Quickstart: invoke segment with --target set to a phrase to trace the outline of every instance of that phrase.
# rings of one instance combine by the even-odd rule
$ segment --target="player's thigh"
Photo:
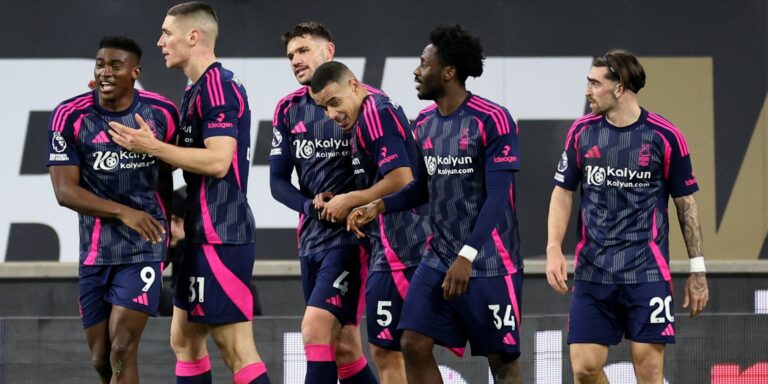
[[[577,280],[574,283],[569,311],[567,344],[577,343],[609,345],[617,345],[621,340],[626,328],[625,319],[619,299],[619,286],[612,284],[601,284]]]
[[[343,325],[358,324],[362,309],[360,301],[365,271],[361,264],[360,248],[356,245],[331,249],[314,256],[320,260],[320,266],[317,270],[314,278],[315,283],[308,301],[308,306],[324,310],[332,314]]]
[[[590,343],[574,343],[569,346],[570,359],[574,373],[585,372],[595,372],[600,370],[605,366],[608,356],[609,347],[606,345]]]
[[[111,312],[109,322],[109,328],[110,338],[114,348],[130,350],[135,353],[135,348],[137,348],[147,322],[149,315],[146,313],[123,307],[118,305],[114,305]]]
[[[665,351],[665,344],[657,344],[634,342],[631,342],[631,353],[635,367],[647,364],[653,365],[659,367],[663,367]]]
[[[450,347],[461,348],[466,345],[467,337],[466,328],[460,319],[458,305],[456,300],[449,301],[443,298],[442,283],[445,277],[445,273],[434,269],[422,262],[417,268],[411,280],[407,295],[404,302],[398,329],[405,331],[411,331],[431,338],[438,344]]]
[[[519,356],[521,348],[520,332],[519,328],[523,278],[522,270],[517,274],[491,277],[479,277],[470,279],[467,291],[460,299],[461,307],[461,316],[468,329],[469,339],[473,355],[487,355],[492,354],[505,355],[511,358]]]
[[[398,329],[403,306],[410,282],[417,267],[415,266],[399,271],[383,271],[371,272],[366,283],[366,312],[368,339],[369,344],[389,350],[400,351],[400,342],[402,331]]]
[[[225,324],[253,320],[253,297],[249,286],[251,281],[255,253],[254,244],[215,245],[209,244],[191,244],[188,249],[184,263],[182,274],[177,282],[177,292],[174,302],[178,307],[188,311],[188,321],[207,324]]]
[[[670,282],[660,281],[634,284],[621,286],[621,302],[625,313],[627,326],[626,337],[635,342],[655,344],[668,344],[675,343],[675,325],[673,297]]]

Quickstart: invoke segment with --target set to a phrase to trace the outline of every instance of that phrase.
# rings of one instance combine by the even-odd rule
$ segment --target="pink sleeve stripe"
[[[239,104],[238,118],[242,118],[245,108],[245,104],[240,92],[234,82],[233,82],[231,83],[230,83],[236,96],[238,100]]]
[[[307,93],[307,88],[309,87],[304,86],[282,98],[277,104],[274,114],[273,119],[273,126],[277,126],[278,122],[277,120],[281,109],[283,110],[283,114],[289,108],[292,103],[289,102],[295,97],[302,96]],[[283,107],[286,103],[288,102],[287,106]]]
[[[175,374],[176,376],[185,377],[197,376],[211,370],[211,365],[209,355],[206,355],[201,358],[197,360],[189,362],[181,361],[177,361],[176,365]]]
[[[366,300],[365,289],[367,283],[367,279],[369,267],[369,260],[370,256],[368,252],[365,247],[361,245],[359,248],[360,272],[361,281],[361,285],[358,294],[359,294],[357,311],[356,316],[355,325],[359,325],[362,317],[365,311],[365,304]]]
[[[648,121],[672,133],[675,137],[681,153],[681,156],[685,156],[689,154],[687,143],[683,136],[682,132],[675,126],[669,122],[665,120],[659,116],[652,113],[648,113]]]
[[[423,124],[432,117],[430,116],[425,116],[425,117],[420,120],[419,120],[415,123],[415,127],[417,127]]]
[[[387,108],[393,119],[394,120],[399,132],[405,141],[406,140],[407,140],[406,134],[404,129],[400,123],[394,112],[391,108]]]
[[[310,344],[304,346],[305,355],[308,362],[312,361],[317,362],[331,362],[335,361],[335,351],[333,346],[328,344]]]
[[[501,119],[496,111],[489,110],[477,104],[471,100],[467,104],[467,106],[474,109],[491,116],[492,119],[499,135],[503,135],[506,132],[508,132],[508,127],[505,127],[505,122]]]
[[[366,145],[365,146],[365,141],[362,134],[362,130],[358,124],[356,128],[355,128],[357,135],[358,141],[360,144],[363,150],[368,151]]]
[[[362,107],[364,118],[367,126],[371,141],[375,141],[379,137],[381,136],[379,127],[377,124],[381,121],[374,116],[374,112],[376,108],[375,104],[372,99],[367,99],[364,103]]]
[[[384,136],[383,135],[383,130],[381,118],[377,107],[375,102],[373,98],[370,98],[370,111],[372,115],[373,119],[375,123],[375,129],[377,133],[378,137]]]
[[[208,207],[206,191],[207,177],[203,176],[201,179],[200,194],[200,198],[199,203],[201,207],[201,212],[206,239],[209,244],[222,244],[222,241],[216,232],[215,228],[212,221]]]
[[[485,101],[478,97],[474,96],[470,99],[467,105],[484,112],[491,114],[495,124],[497,126],[497,130],[500,135],[506,134],[510,132],[509,122],[506,117],[507,116],[503,109],[497,106],[489,104]]]
[[[222,82],[220,70],[219,68],[214,68],[213,84],[217,95],[218,105],[225,105],[225,99]]]
[[[512,261],[511,256],[508,251],[504,245],[502,240],[496,228],[494,228],[491,234],[493,240],[498,253],[501,257],[504,266],[508,274],[513,274],[517,272],[517,269]]]
[[[156,100],[168,104],[173,107],[177,114],[179,113],[177,106],[172,102],[168,99],[158,93],[146,91],[144,90],[139,90],[140,97],[141,96],[147,98]]]
[[[432,104],[426,107],[419,112],[419,114],[424,114],[429,112],[437,108],[437,104],[435,103],[436,104]]]
[[[216,280],[226,295],[249,321],[253,319],[253,297],[249,287],[242,281],[231,271],[227,267],[222,261],[213,244],[202,244],[202,248],[207,261]]]
[[[240,177],[239,166],[238,150],[237,145],[236,145],[234,150],[232,164],[233,171],[239,188],[242,190],[241,179]]]
[[[201,119],[202,117],[202,109],[201,100],[201,96],[198,94],[196,98],[196,102],[198,115]]]
[[[257,363],[252,363],[244,367],[235,373],[233,377],[233,384],[248,384],[253,382],[259,377],[267,373],[266,365],[262,362],[255,362]]]
[[[493,104],[482,98],[475,96],[472,101],[480,105],[484,106],[490,110],[495,112],[503,123],[503,133],[508,133],[511,131],[509,122],[511,119],[511,117],[508,118],[509,114],[503,107]]]
[[[375,94],[381,95],[385,95],[385,93],[383,91],[370,86],[370,85],[363,83],[363,87],[369,92]]]
[[[656,223],[657,210],[654,208],[652,219],[652,238],[649,243],[652,253],[663,277],[665,281],[671,281],[671,275],[670,271],[669,266],[664,256],[656,243],[656,240],[658,235],[658,231]]]
[[[512,305],[516,322],[518,327],[521,325],[522,321],[520,314],[520,310],[518,305],[518,301],[512,277],[512,275],[505,275],[504,277],[510,301]]]
[[[66,124],[66,121],[71,113],[77,110],[86,108],[93,105],[93,99],[89,96],[77,99],[67,104],[62,106],[55,112],[52,126],[52,130],[59,132],[63,131]]]
[[[153,105],[152,104],[152,108],[159,110],[163,114],[166,121],[166,134],[162,141],[168,142],[172,139],[175,132],[177,128],[173,118],[168,110],[159,106]]]
[[[575,135],[573,147],[576,154],[577,167],[581,170],[581,157],[579,151],[578,144],[580,135],[584,132],[585,129],[579,130]]]
[[[223,90],[221,87],[220,76],[219,78],[218,68],[214,68],[214,69],[206,74],[206,83],[210,101],[212,108],[224,104],[223,99]]]
[[[476,121],[478,125],[478,131],[484,146],[484,148],[487,144],[487,141],[485,129],[484,124],[477,116],[473,116],[473,117]]]
[[[83,264],[87,266],[94,265],[98,255],[98,251],[100,238],[101,226],[101,221],[99,217],[96,217],[92,234],[91,239],[91,245],[89,249],[89,252]]]
[[[601,118],[601,116],[592,114],[587,115],[575,120],[568,132],[564,149],[567,149],[570,142],[575,132],[586,125],[581,124],[587,122],[597,120]]]

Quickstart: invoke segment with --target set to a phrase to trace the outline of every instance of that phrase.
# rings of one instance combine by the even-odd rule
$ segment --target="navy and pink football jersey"
[[[607,284],[629,284],[670,280],[668,234],[669,229],[668,210],[668,198],[690,195],[699,189],[693,172],[687,144],[679,129],[659,115],[643,110],[637,122],[622,128],[611,125],[604,116],[589,114],[575,121],[567,136],[564,151],[558,163],[554,181],[556,185],[572,191],[582,187],[578,223],[579,240],[575,252],[575,279]]]
[[[386,95],[379,93],[370,93],[363,102],[354,130],[355,137],[352,147],[355,180],[358,189],[367,189],[383,178],[388,172],[401,167],[410,167],[414,169],[418,163],[418,150],[412,134],[408,131],[408,121],[402,109],[391,102]],[[415,209],[381,215],[363,228],[367,236],[371,241],[371,271],[395,271],[418,265],[427,245],[430,231],[427,217],[418,214]]]
[[[287,163],[289,167],[295,169],[298,176],[299,190],[303,198],[310,199],[322,192],[331,192],[335,194],[346,193],[355,189],[352,166],[351,151],[351,133],[345,131],[332,120],[327,118],[323,109],[317,105],[309,94],[309,88],[305,86],[288,95],[279,102],[274,114],[272,147],[269,158],[271,166],[276,166],[280,163]],[[297,230],[297,236],[300,258],[334,248],[358,244],[356,237],[345,229],[343,225],[333,225],[300,212],[300,220]]]
[[[157,93],[135,90],[132,104],[125,111],[113,112],[103,109],[98,102],[98,91],[94,90],[69,99],[58,105],[51,115],[48,136],[48,166],[74,165],[80,167],[80,185],[101,198],[113,201],[150,214],[167,228],[164,208],[157,191],[160,162],[150,155],[134,153],[124,149],[110,139],[108,122],[115,121],[130,127],[139,127],[133,115],[138,114],[146,121],[157,138],[167,142],[175,140],[178,123],[178,112],[174,104]],[[79,214],[80,234],[80,264],[85,265],[109,265],[161,261],[165,254],[166,241],[153,244],[142,239],[138,233],[117,219],[102,218]]]
[[[447,271],[470,236],[487,197],[486,184],[486,174],[495,171],[518,171],[520,166],[517,126],[506,108],[470,93],[460,107],[448,116],[441,116],[435,103],[421,111],[414,123],[413,133],[422,152],[428,179],[430,218],[433,238],[424,262],[429,266],[443,272]],[[523,265],[519,250],[519,237],[515,206],[515,186],[514,177],[509,190],[509,205],[498,208],[504,210],[504,214],[480,248],[473,264],[472,277],[487,277],[514,274]]]
[[[247,200],[247,189],[250,164],[250,133],[251,117],[246,90],[234,74],[217,62],[210,65],[199,79],[185,91],[181,112],[181,119],[178,144],[183,147],[204,148],[206,139],[213,137],[226,136],[234,138],[237,142],[231,166],[223,178],[210,177],[184,171],[184,177],[187,183],[187,202],[185,222],[185,231],[188,240],[195,243],[218,244],[245,244],[254,242],[255,230],[254,218]]]

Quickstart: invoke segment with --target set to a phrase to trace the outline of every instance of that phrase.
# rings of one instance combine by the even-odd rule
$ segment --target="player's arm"
[[[702,238],[697,206],[693,194],[690,195],[673,198],[688,254],[691,266],[690,269],[691,273],[686,284],[683,308],[690,308],[690,312],[691,316],[696,316],[705,308],[708,301],[708,290],[705,267],[702,249]]]
[[[324,219],[339,222],[345,219],[352,209],[369,203],[384,196],[397,192],[414,180],[411,168],[406,166],[396,168],[386,173],[383,178],[367,189],[352,191],[347,193],[334,196],[325,206],[321,214]]]
[[[159,222],[146,212],[134,209],[110,200],[104,199],[81,187],[79,183],[80,171],[78,166],[70,165],[50,166],[49,170],[56,198],[60,205],[71,209],[81,214],[104,218],[114,218],[118,219],[139,233],[144,240],[155,242],[161,241],[165,230]]]
[[[271,157],[269,162],[270,166],[270,187],[273,198],[294,211],[301,212],[305,214],[309,214],[312,201],[310,197],[306,196],[291,183],[291,175],[295,165],[289,157]]]
[[[561,294],[567,293],[567,278],[566,261],[562,249],[562,244],[566,231],[572,208],[573,200],[573,191],[563,188],[559,186],[555,186],[552,193],[550,203],[547,224],[547,231],[548,237],[546,251],[546,274],[549,285],[557,292]]]
[[[504,218],[507,210],[512,209],[509,199],[509,191],[514,179],[514,170],[499,170],[486,173],[486,199],[479,213],[474,226],[464,246],[459,252],[458,256],[447,272],[443,285],[445,299],[455,299],[465,292],[468,285],[473,262],[483,244],[488,241],[492,232]]]
[[[170,165],[160,162],[158,184],[157,189],[164,208],[164,212],[168,229],[170,231],[171,215],[170,210],[172,206],[173,192],[173,182],[172,169]]]
[[[145,121],[137,113],[136,118],[140,129],[134,129],[113,121],[109,123],[111,128],[110,133],[114,142],[132,152],[150,154],[171,165],[199,175],[221,178],[227,174],[231,165],[236,146],[236,138],[229,136],[212,136],[204,140],[205,148],[191,148],[175,146],[164,142],[156,138]]]

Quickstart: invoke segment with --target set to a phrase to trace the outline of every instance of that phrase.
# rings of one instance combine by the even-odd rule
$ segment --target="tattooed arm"
[[[689,259],[703,256],[702,249],[702,238],[697,207],[693,195],[688,195],[673,199],[677,209],[677,213],[687,250]],[[692,272],[687,281],[685,288],[684,307],[688,308],[690,304],[690,312],[691,316],[697,316],[705,307],[708,300],[708,290],[705,272]]]

